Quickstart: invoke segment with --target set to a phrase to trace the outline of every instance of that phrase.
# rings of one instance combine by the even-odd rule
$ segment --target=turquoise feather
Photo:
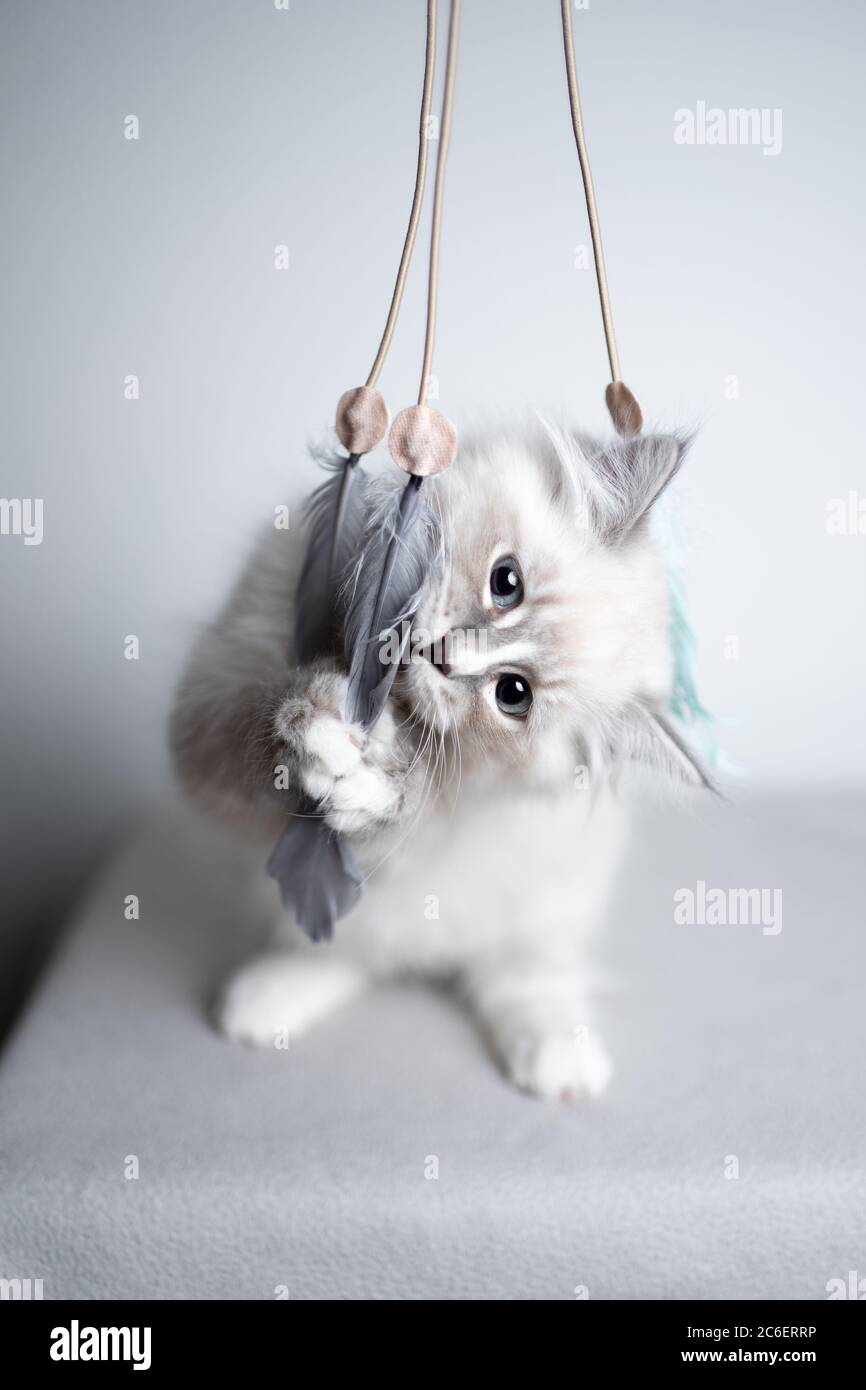
[[[702,746],[705,758],[714,767],[720,762],[715,718],[699,699],[696,677],[697,642],[689,615],[685,574],[680,547],[677,542],[670,503],[667,497],[662,497],[653,509],[655,529],[666,559],[670,606],[669,629],[674,669],[669,711],[680,723],[692,727]]]

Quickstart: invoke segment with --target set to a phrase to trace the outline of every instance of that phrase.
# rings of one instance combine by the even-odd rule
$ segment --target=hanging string
[[[585,138],[574,54],[573,33],[570,0],[561,0],[562,21],[568,91],[574,135],[580,167],[588,216],[603,324],[612,381],[620,380],[619,364],[606,273],[601,233],[593,181]]]
[[[456,76],[461,0],[451,0],[447,54],[430,234],[425,335],[417,403],[401,411],[394,420],[389,435],[389,449],[396,463],[412,476],[412,483],[417,487],[423,477],[441,472],[453,462],[457,449],[457,435],[453,424],[445,415],[427,405],[436,332],[439,276],[439,261],[445,176],[450,139]]]
[[[387,318],[375,358],[364,386],[352,388],[342,394],[337,404],[335,426],[338,437],[348,452],[350,468],[383,439],[388,429],[388,409],[383,396],[375,388],[391,345],[400,310],[421,216],[427,171],[430,117],[436,60],[438,0],[427,0],[427,14],[424,74],[419,126],[416,174],[409,219]],[[339,520],[333,535],[339,531]]]
[[[429,136],[429,125],[435,64],[437,20],[437,0],[427,0],[427,30],[423,89],[419,128],[419,137],[416,176],[409,221],[391,302],[383,334],[366,383],[367,388],[375,386],[390,347],[405,288],[405,284],[420,220],[426,176]]]
[[[442,209],[446,166],[450,140],[460,18],[461,0],[452,0],[450,12],[449,34],[441,121],[432,213],[428,276],[428,290],[425,340],[418,399],[418,404],[423,405],[426,401],[432,364],[436,330]]]
[[[622,435],[638,434],[643,426],[639,403],[622,381],[613,322],[598,212],[584,129],[574,53],[574,43],[570,0],[561,0],[562,29],[568,92],[572,123],[589,223],[600,306],[611,379],[606,392],[607,404],[615,425]]]

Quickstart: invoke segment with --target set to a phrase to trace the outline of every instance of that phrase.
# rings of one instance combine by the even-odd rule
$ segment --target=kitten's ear
[[[589,525],[604,543],[615,544],[627,537],[649,510],[679,470],[692,443],[692,435],[644,434],[627,438],[617,437],[605,444],[576,433],[565,431],[539,416],[542,427],[552,449],[555,470],[554,479],[560,491],[565,486],[572,506],[575,501],[586,508]]]
[[[596,508],[602,539],[615,544],[625,538],[649,511],[681,467],[692,442],[691,437],[676,435],[647,434],[628,438],[617,437],[605,446],[581,441],[588,454],[589,463],[600,484]]]
[[[683,741],[664,716],[642,701],[635,701],[626,713],[626,750],[629,758],[678,785],[704,789],[714,792],[718,790],[696,756]]]

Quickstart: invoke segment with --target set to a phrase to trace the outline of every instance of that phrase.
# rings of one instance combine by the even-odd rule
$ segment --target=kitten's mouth
[[[448,678],[450,674],[451,668],[442,649],[442,644],[428,648],[419,649],[414,656],[415,662],[423,662],[443,679]]]
[[[401,661],[395,682],[395,694],[412,712],[417,714],[429,725],[433,725],[443,730],[448,726],[449,720],[442,695],[448,677],[439,665],[421,656],[417,653]]]

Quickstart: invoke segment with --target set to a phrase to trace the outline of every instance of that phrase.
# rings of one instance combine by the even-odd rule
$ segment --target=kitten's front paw
[[[531,1094],[548,1099],[572,1100],[597,1097],[606,1089],[612,1074],[612,1062],[603,1044],[591,1035],[577,1040],[569,1034],[525,1032],[515,1035],[502,1050],[502,1061],[507,1077],[519,1088]]]
[[[364,978],[356,966],[332,956],[311,959],[289,953],[275,952],[254,959],[238,971],[226,984],[216,1004],[215,1020],[221,1032],[232,1040],[259,1047],[275,1047],[282,1035],[296,1037],[363,988]]]
[[[369,736],[359,725],[348,723],[341,717],[346,688],[345,676],[328,672],[314,678],[305,698],[287,698],[277,714],[277,732],[297,760],[301,784],[308,795],[318,803],[329,825],[342,833],[356,833],[393,819],[400,805],[402,786],[393,753],[396,732],[391,712],[387,708]]]

